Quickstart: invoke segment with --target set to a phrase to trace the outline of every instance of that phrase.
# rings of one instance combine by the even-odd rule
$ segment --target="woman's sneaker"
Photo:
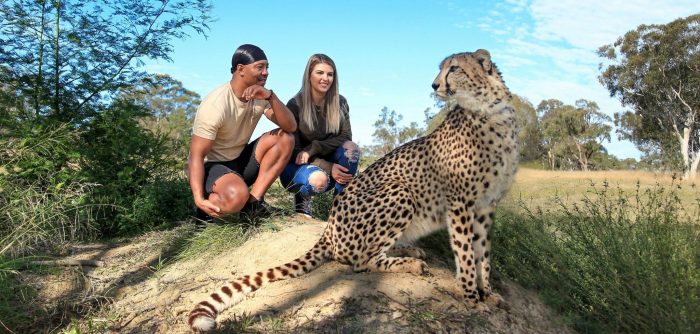
[[[312,197],[306,197],[298,193],[296,193],[294,197],[294,201],[295,203],[294,208],[295,212],[299,213],[303,215],[308,218],[312,218]]]

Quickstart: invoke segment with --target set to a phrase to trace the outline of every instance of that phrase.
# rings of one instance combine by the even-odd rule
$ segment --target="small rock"
[[[403,315],[402,313],[398,311],[394,311],[392,314],[392,319],[394,320],[402,317]]]

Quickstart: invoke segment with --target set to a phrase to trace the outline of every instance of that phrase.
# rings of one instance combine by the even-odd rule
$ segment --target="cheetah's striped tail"
[[[245,296],[261,287],[264,283],[290,278],[297,277],[312,271],[329,259],[330,254],[323,238],[304,255],[284,265],[268,269],[266,272],[259,272],[254,275],[247,275],[229,282],[218,290],[210,295],[209,298],[197,304],[193,310],[189,313],[188,323],[191,328],[196,331],[204,332],[212,330],[216,324],[216,316],[226,309],[239,303]]]

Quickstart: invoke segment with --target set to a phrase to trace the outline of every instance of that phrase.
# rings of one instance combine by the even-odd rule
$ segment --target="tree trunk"
[[[548,162],[551,170],[554,170],[555,166],[555,160],[554,155],[551,150],[548,150],[547,155],[548,153]]]
[[[579,143],[575,143],[578,152],[577,159],[581,167],[581,170],[587,172],[588,170],[587,159],[585,154],[583,151],[582,147]]]
[[[684,174],[683,179],[687,180],[690,179],[695,179],[697,173],[698,165],[700,162],[700,152],[696,152],[691,162],[690,158],[691,154],[690,149],[690,136],[692,131],[692,127],[686,127],[683,131],[683,135],[678,139],[680,140],[681,154],[683,160],[684,168]]]
[[[59,51],[59,43],[60,27],[59,23],[60,17],[60,0],[56,2],[56,22],[55,27],[56,31],[55,42],[55,67],[54,82],[55,86],[54,109],[55,115],[59,116],[61,112],[60,109],[59,79],[60,74]]]
[[[42,75],[43,75],[42,71],[43,65],[44,37],[46,10],[46,1],[41,1],[41,24],[39,33],[39,37],[38,74],[36,82],[35,91],[35,116],[39,117],[41,106],[41,99],[43,80]]]
[[[697,175],[697,171],[700,164],[700,151],[698,154],[697,152],[691,164],[690,169],[686,171],[684,178],[687,180],[695,180],[695,179]]]

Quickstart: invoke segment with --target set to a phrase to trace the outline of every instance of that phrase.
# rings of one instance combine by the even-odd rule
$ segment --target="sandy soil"
[[[495,281],[494,286],[506,301],[505,305],[485,311],[468,310],[456,297],[458,293],[451,269],[444,260],[428,254],[429,274],[422,276],[407,274],[356,273],[346,266],[331,262],[302,277],[273,283],[265,286],[239,304],[226,311],[218,318],[219,332],[369,333],[570,333],[534,295],[510,281]],[[289,224],[278,231],[260,233],[241,246],[216,255],[163,265],[161,258],[177,243],[173,241],[184,238],[192,231],[186,224],[174,230],[149,234],[123,244],[82,246],[67,258],[101,260],[105,262],[105,267],[71,270],[47,280],[36,278],[34,285],[40,288],[40,299],[46,304],[71,301],[76,303],[93,301],[103,306],[82,320],[102,323],[107,331],[122,333],[187,333],[186,316],[193,305],[234,275],[244,275],[282,264],[301,255],[318,240],[325,223],[314,220]]]

